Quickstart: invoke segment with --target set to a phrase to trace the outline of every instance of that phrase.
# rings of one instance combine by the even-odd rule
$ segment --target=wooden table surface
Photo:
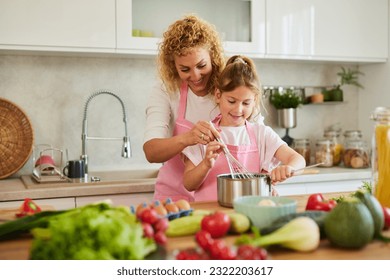
[[[373,241],[364,248],[357,250],[340,249],[333,246],[326,240],[322,240],[318,249],[312,252],[307,253],[303,253],[281,248],[268,248],[271,259],[276,260],[358,260],[390,260],[390,245],[379,241]],[[29,252],[31,244],[31,237],[27,237],[6,241],[0,241],[0,259],[4,259],[21,260],[29,258]],[[196,246],[193,235],[184,237],[169,238],[166,247],[168,253],[171,254],[177,250]],[[230,208],[226,208],[219,206],[217,202],[199,202],[191,204],[194,209],[220,210],[228,212],[234,210]],[[306,204],[307,198],[306,194],[301,196],[289,196],[297,200],[298,206],[298,211],[302,211]],[[232,244],[238,235],[226,236],[226,241]],[[339,196],[339,192],[332,194],[323,195],[328,198]],[[390,230],[384,232],[385,235],[390,237]]]

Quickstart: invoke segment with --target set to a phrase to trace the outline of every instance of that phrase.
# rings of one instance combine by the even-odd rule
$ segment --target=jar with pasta
[[[315,161],[316,165],[318,163],[322,163],[321,167],[332,167],[333,165],[333,144],[331,140],[327,139],[320,139],[316,141]]]
[[[373,190],[374,194],[381,204],[386,207],[390,207],[390,108],[382,107],[377,107],[371,117],[375,122],[374,132],[372,144],[373,144],[372,151],[372,162],[373,186]]]
[[[340,140],[340,137],[341,131],[337,130],[328,130],[324,132],[324,137],[332,141],[333,164],[333,166],[338,166],[340,163],[342,158],[342,154],[344,149],[343,145]]]
[[[311,151],[310,147],[310,143],[309,139],[295,139],[293,140],[293,144],[292,146],[295,151],[300,154],[305,158],[306,164],[306,165],[310,164]]]

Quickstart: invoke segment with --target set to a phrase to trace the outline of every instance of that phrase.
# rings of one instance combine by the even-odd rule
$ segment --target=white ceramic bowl
[[[246,215],[251,221],[253,225],[260,229],[267,227],[271,225],[273,221],[282,216],[293,213],[296,213],[297,204],[296,200],[290,198],[284,197],[273,197],[251,196],[242,196],[234,199],[233,203],[233,207],[236,212]],[[264,205],[258,205],[263,200],[270,200],[277,205],[272,206]]]

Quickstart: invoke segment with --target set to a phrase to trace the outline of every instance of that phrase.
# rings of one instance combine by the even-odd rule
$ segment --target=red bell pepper
[[[16,214],[17,217],[23,217],[27,215],[31,215],[36,213],[41,212],[41,208],[31,199],[30,198],[26,198],[23,203],[19,208],[19,212],[17,213]]]
[[[382,207],[384,214],[384,229],[386,230],[390,228],[390,208],[383,206]]]
[[[328,211],[332,210],[337,204],[338,203],[334,200],[326,200],[321,193],[317,193],[309,196],[306,207],[306,210],[311,210]]]

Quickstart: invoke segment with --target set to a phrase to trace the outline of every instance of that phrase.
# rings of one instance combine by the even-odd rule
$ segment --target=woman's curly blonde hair
[[[178,20],[169,26],[168,30],[164,32],[162,41],[159,46],[159,52],[157,60],[159,74],[166,89],[168,94],[173,94],[179,91],[181,80],[175,66],[174,57],[175,55],[180,56],[186,55],[196,48],[201,47],[206,49],[209,51],[212,65],[212,72],[209,80],[208,93],[214,94],[215,87],[218,77],[224,66],[224,52],[219,35],[214,26],[208,23],[202,19],[194,15],[187,15],[182,19]]]

